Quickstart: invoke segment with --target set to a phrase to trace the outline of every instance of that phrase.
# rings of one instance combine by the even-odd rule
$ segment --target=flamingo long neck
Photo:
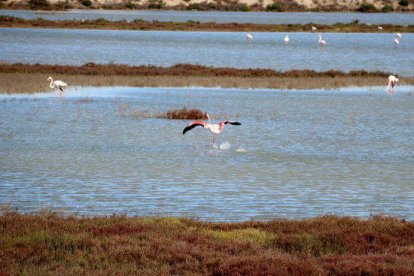
[[[50,88],[55,88],[52,77],[50,80],[50,86],[49,84]]]

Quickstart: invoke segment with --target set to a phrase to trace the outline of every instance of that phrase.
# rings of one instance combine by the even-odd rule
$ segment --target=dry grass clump
[[[75,274],[92,274],[193,275],[197,274],[218,275],[395,275],[414,275],[414,223],[394,218],[378,216],[365,219],[331,216],[326,216],[303,220],[288,220],[278,219],[267,222],[218,223],[206,222],[184,218],[132,217],[119,216],[103,217],[66,217],[46,212],[36,215],[25,215],[7,211],[0,215],[0,274],[46,274],[50,275]]]
[[[170,110],[166,112],[152,112],[148,110],[136,109],[129,111],[129,105],[123,104],[118,107],[118,112],[121,117],[129,117],[135,119],[158,118],[164,119],[181,120],[198,120],[207,119],[207,113],[203,112],[198,109],[188,109],[186,108]]]
[[[265,24],[243,23],[221,23],[209,22],[203,23],[195,21],[179,22],[167,22],[136,20],[129,22],[125,20],[117,21],[110,21],[102,18],[94,20],[75,21],[71,20],[61,21],[46,20],[41,18],[28,20],[9,16],[0,16],[0,27],[58,28],[81,29],[110,29],[133,30],[159,30],[182,31],[233,31],[242,32],[246,31],[265,32],[309,32],[312,26],[317,27],[319,32],[378,32],[377,25],[367,25],[355,21],[348,23],[339,23],[331,25],[309,24]],[[386,24],[382,26],[386,32],[402,32],[407,33],[414,32],[414,25],[396,25]]]
[[[202,111],[198,109],[191,109],[184,108],[180,109],[172,110],[166,112],[165,115],[167,119],[184,120],[202,120],[207,119],[207,113]]]

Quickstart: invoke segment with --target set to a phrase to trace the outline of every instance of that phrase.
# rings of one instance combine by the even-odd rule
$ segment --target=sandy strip
[[[65,74],[54,75],[54,79],[59,79],[67,82],[70,87],[83,86],[121,86],[144,87],[188,87],[192,86],[209,87],[238,88],[263,88],[286,89],[314,89],[321,88],[328,89],[355,86],[379,86],[384,85],[384,90],[386,85],[387,80],[382,77],[373,76],[363,77],[304,77],[214,77],[192,76],[104,76],[94,75],[96,76]],[[46,92],[50,91],[47,80],[48,74],[36,73],[0,73],[0,92],[5,93],[23,93]],[[409,84],[414,86],[414,77],[400,78],[400,85]]]

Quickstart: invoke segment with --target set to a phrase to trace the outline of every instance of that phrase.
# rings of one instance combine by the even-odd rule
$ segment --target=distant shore
[[[113,215],[109,217],[87,217],[65,216],[48,212],[42,212],[34,215],[11,212],[3,212],[0,216],[0,274],[11,275],[25,274],[30,275],[114,274],[123,275],[317,275],[414,275],[414,223],[396,218],[377,216],[362,218],[332,216],[325,216],[301,220],[275,219],[267,222],[251,221],[237,223],[215,222],[208,222],[186,218],[164,217],[130,217]]]
[[[82,9],[127,10],[182,10],[191,11],[195,10],[200,11],[230,11],[247,12],[252,11],[285,12],[309,11],[316,12],[366,12],[373,13],[406,12],[413,11],[414,7],[414,3],[410,0],[349,0],[345,1],[327,0],[240,0],[170,0],[4,0],[0,2],[0,8],[7,9],[57,10]]]
[[[353,86],[377,86],[386,85],[389,72],[369,72],[362,70],[358,71],[344,72],[334,70],[322,72],[318,72],[311,70],[294,70],[283,72],[267,69],[250,69],[220,68],[186,64],[180,64],[169,67],[145,66],[133,66],[110,64],[99,65],[99,64],[90,63],[81,66],[12,64],[0,64],[0,92],[7,93],[29,93],[45,91],[50,91],[46,79],[50,75],[55,79],[59,79],[67,82],[69,86],[121,86],[144,87],[187,87],[192,86],[234,88],[260,88],[283,89],[329,89]],[[414,85],[414,76],[409,77],[400,77],[399,85],[404,84]]]
[[[318,32],[351,33],[380,33],[387,32],[414,33],[414,25],[405,26],[401,25],[383,24],[380,31],[377,25],[371,25],[360,23],[358,20],[350,23],[339,23],[331,25],[315,24],[265,24],[243,23],[212,23],[214,22],[203,23],[194,21],[180,22],[167,22],[136,20],[129,22],[125,20],[119,21],[111,21],[103,19],[77,21],[71,20],[59,21],[55,21],[40,19],[27,20],[8,16],[0,16],[0,27],[25,28],[45,28],[68,29],[92,29],[115,30],[153,30],[176,31],[207,31],[262,32],[310,32],[312,27],[316,27]]]

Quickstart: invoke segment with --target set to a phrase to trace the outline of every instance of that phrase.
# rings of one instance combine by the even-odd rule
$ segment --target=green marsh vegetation
[[[395,218],[376,216],[365,219],[348,217],[326,216],[303,220],[293,220],[277,219],[266,222],[215,223],[185,218],[163,217],[130,217],[113,215],[109,217],[87,217],[65,216],[48,212],[42,212],[38,214],[20,214],[5,210],[0,217],[0,272],[7,274],[41,274],[56,275],[81,273],[86,274],[113,274],[182,275],[186,274],[197,275],[284,275],[288,274],[301,275],[409,275],[414,273],[414,223]]]

